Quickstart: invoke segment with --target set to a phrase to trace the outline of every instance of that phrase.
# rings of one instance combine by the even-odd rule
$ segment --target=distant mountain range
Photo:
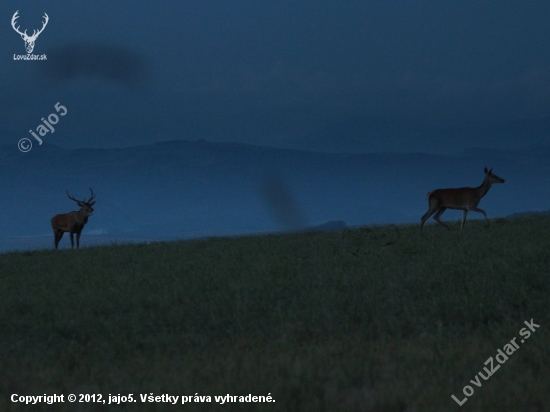
[[[198,93],[176,91],[168,92],[140,92],[129,87],[123,92],[106,84],[71,81],[59,88],[53,78],[68,68],[62,64],[44,67],[41,74],[52,79],[42,85],[40,93],[36,93],[36,85],[23,88],[8,84],[0,85],[0,105],[3,117],[0,123],[0,145],[16,143],[21,137],[29,137],[28,130],[37,128],[39,119],[55,110],[53,105],[58,101],[70,111],[58,125],[54,134],[48,134],[45,141],[64,147],[104,147],[131,146],[170,139],[205,139],[209,141],[227,141],[268,145],[281,148],[332,153],[361,153],[384,152],[447,154],[457,154],[467,147],[485,147],[512,150],[521,147],[550,143],[550,117],[525,119],[490,118],[457,123],[451,120],[433,119],[439,126],[414,118],[400,118],[396,113],[373,116],[360,99],[348,101],[350,109],[333,107],[339,96],[315,95],[305,103],[274,100],[263,94],[244,92],[236,95],[202,91]],[[137,79],[147,75],[137,55],[121,53],[129,58],[123,69],[129,74],[128,85],[141,82]],[[114,73],[101,72],[105,67],[103,60],[91,59],[89,67],[79,67],[85,71],[118,82]],[[71,47],[58,49],[68,66]],[[85,50],[96,54],[97,48],[86,46]],[[78,71],[65,74],[71,77]],[[110,55],[115,50],[106,50]],[[20,68],[25,72],[31,68]],[[27,75],[35,76],[31,70]]]
[[[401,153],[423,151],[442,154],[458,153],[466,146],[482,145],[486,147],[496,147],[510,150],[522,147],[536,145],[549,141],[550,133],[550,118],[507,121],[498,123],[470,122],[449,127],[435,127],[425,124],[389,118],[362,116],[356,116],[320,127],[302,137],[289,139],[281,143],[280,147],[333,153],[337,152],[350,153],[364,153],[397,151]]]
[[[180,140],[119,149],[65,149],[46,143],[34,146],[30,152],[22,153],[13,145],[0,147],[0,181],[2,188],[0,199],[0,239],[29,236],[43,236],[50,244],[50,220],[53,215],[77,209],[77,205],[66,197],[66,189],[77,198],[88,197],[90,187],[97,193],[95,211],[83,233],[81,243],[91,245],[93,235],[114,240],[183,238],[292,230],[318,226],[320,228],[392,223],[418,222],[427,209],[426,192],[438,188],[447,187],[478,186],[484,178],[483,169],[486,165],[506,180],[505,184],[494,186],[480,204],[490,218],[531,210],[548,210],[550,202],[550,146],[510,150],[470,149],[459,155],[449,156],[408,153],[335,154],[263,147],[243,144]],[[460,219],[460,212],[447,211],[443,220]],[[62,247],[70,244],[64,237]],[[477,217],[475,213],[470,213],[469,220]]]

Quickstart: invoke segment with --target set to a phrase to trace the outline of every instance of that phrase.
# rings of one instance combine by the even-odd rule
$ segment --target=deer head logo
[[[20,34],[25,43],[25,47],[28,54],[32,53],[34,48],[36,39],[46,26],[49,20],[48,14],[44,13],[44,18],[45,20],[41,29],[37,31],[38,30],[33,30],[33,34],[30,36],[27,35],[26,30],[22,33],[19,29],[19,26],[16,27],[16,21],[18,18],[18,11],[16,11],[13,16],[11,22],[13,29],[19,34]]]

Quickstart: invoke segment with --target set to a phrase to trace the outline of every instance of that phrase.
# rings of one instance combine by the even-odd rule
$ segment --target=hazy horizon
[[[181,140],[124,148],[84,149],[65,149],[46,142],[23,154],[13,145],[0,146],[0,156],[3,160],[0,170],[0,180],[4,182],[4,194],[0,199],[0,249],[5,250],[27,247],[53,247],[50,219],[56,214],[79,209],[66,195],[67,190],[79,200],[90,196],[89,187],[96,195],[95,211],[83,231],[82,244],[88,246],[100,243],[166,240],[267,233],[300,230],[332,222],[342,222],[349,227],[389,224],[418,223],[427,208],[426,193],[437,188],[478,186],[484,178],[483,167],[492,167],[495,173],[506,180],[505,184],[495,186],[481,203],[490,218],[504,217],[520,212],[549,210],[550,184],[543,179],[529,185],[534,176],[547,176],[550,172],[550,145],[520,150],[470,149],[458,155],[409,154],[389,153],[339,154],[283,149],[247,144]],[[450,222],[459,220],[461,212],[449,210],[443,219]],[[61,241],[61,248],[71,247],[67,234]],[[471,212],[468,221],[483,217]],[[340,231],[344,226],[338,223],[330,227]]]

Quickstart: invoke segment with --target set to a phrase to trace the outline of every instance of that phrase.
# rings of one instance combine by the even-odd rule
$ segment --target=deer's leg
[[[76,233],[76,238],[77,248],[79,248],[79,241],[81,233],[80,231]]]
[[[64,232],[60,230],[56,230],[58,231],[54,231],[54,238],[55,248],[57,249],[60,241],[63,236]]]
[[[468,211],[469,210],[465,209],[464,208],[463,213],[461,225],[461,229],[462,231],[465,222]]]
[[[449,230],[451,228],[440,220],[440,216],[445,212],[447,208],[445,207],[440,207],[435,216],[434,217],[435,220],[439,223],[445,227]]]
[[[420,229],[421,231],[423,227],[426,220],[428,219],[437,211],[438,207],[439,206],[435,205],[430,204],[428,211],[422,216],[420,224]]]
[[[74,242],[73,233],[71,230],[70,234],[71,244],[71,248],[74,248]]]
[[[485,211],[476,207],[472,208],[470,210],[483,214],[488,226],[490,226],[490,223],[486,215]]]

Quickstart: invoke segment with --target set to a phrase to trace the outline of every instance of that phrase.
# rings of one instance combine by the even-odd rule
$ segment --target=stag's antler
[[[95,194],[94,194],[92,189],[90,188],[89,188],[91,192],[91,196],[89,200],[86,201],[85,197],[83,200],[79,200],[75,198],[69,194],[68,189],[66,192],[68,197],[72,200],[78,203],[83,203],[90,204],[91,201],[95,198]]]
[[[90,188],[89,188],[91,192],[91,196],[89,200],[85,203],[89,203],[95,198],[95,194],[94,194],[92,189]]]
[[[19,17],[18,15],[18,11],[16,11],[13,16],[12,19],[11,23],[14,30],[23,37],[23,36],[27,36],[26,33],[26,29],[24,33],[23,33],[19,30],[19,26],[17,27],[15,27],[16,21]]]
[[[35,40],[38,36],[45,28],[48,23],[49,19],[49,16],[45,12],[43,17],[45,20],[41,29],[37,31],[38,30],[33,30],[33,35],[29,36],[27,35],[26,30],[22,33],[19,29],[20,26],[15,27],[16,21],[19,17],[18,15],[18,11],[16,11],[13,16],[12,19],[11,23],[14,30],[19,34],[26,40]]]
[[[41,29],[37,32],[35,31],[37,30],[33,30],[33,34],[30,38],[35,40],[38,36],[45,28],[48,23],[49,19],[48,15],[45,12],[43,17],[45,20]]]
[[[75,198],[69,194],[68,190],[67,189],[66,193],[69,198],[70,199],[78,203],[84,203],[86,202],[84,198],[84,200],[79,200]]]

